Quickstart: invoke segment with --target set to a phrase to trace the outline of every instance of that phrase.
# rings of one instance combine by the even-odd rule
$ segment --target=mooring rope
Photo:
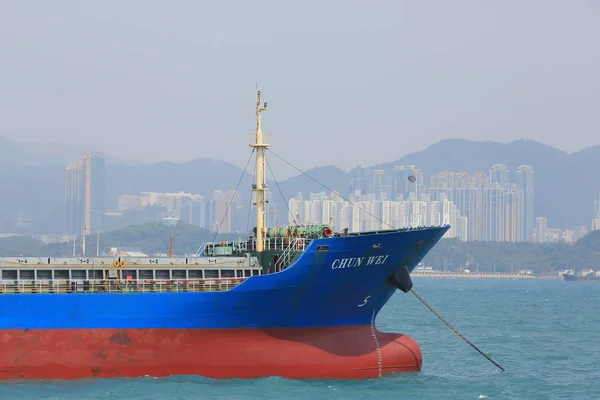
[[[460,333],[452,326],[438,313],[422,298],[411,288],[411,292],[435,315],[448,327],[453,331],[462,339],[478,352],[492,363],[497,367],[503,372],[506,370],[487,355],[485,354],[476,346]]]

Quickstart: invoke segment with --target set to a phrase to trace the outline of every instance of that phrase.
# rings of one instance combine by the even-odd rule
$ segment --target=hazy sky
[[[63,142],[145,162],[188,160],[205,156],[244,165],[249,153],[246,134],[254,130],[254,91],[257,80],[270,109],[264,115],[265,129],[273,134],[272,149],[302,168],[332,164],[348,168],[362,160],[368,164],[391,161],[448,137],[507,142],[521,138],[535,139],[569,152],[600,143],[600,1],[399,1],[313,0],[297,2],[284,1],[114,0],[46,1],[0,0],[0,134],[16,141]]]

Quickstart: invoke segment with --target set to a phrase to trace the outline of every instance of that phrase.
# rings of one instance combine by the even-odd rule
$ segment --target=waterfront
[[[415,272],[411,273],[411,277],[416,278],[442,278],[465,279],[563,279],[559,275],[553,276],[543,275],[545,276],[538,276],[531,274],[522,274],[500,273],[467,273],[445,272],[439,271],[441,272]]]

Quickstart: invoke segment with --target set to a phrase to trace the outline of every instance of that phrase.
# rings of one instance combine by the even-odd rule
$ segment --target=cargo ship
[[[410,273],[447,231],[449,226],[419,227],[363,232],[334,231],[331,225],[266,227],[265,208],[266,181],[264,163],[269,144],[262,130],[261,113],[268,108],[257,91],[256,128],[250,144],[255,155],[255,184],[251,185],[255,196],[256,224],[252,234],[242,240],[204,243],[197,255],[186,257],[0,257],[0,336],[3,342],[0,357],[0,379],[67,379],[97,377],[120,377],[196,375],[212,378],[254,378],[272,376],[307,379],[329,378],[358,379],[381,376],[388,373],[421,370],[422,354],[417,342],[402,333],[382,332],[375,327],[377,314],[396,291],[409,292],[412,287]]]
[[[564,280],[567,281],[575,281],[596,282],[600,282],[600,275],[597,275],[594,271],[590,271],[588,274],[584,275],[577,275],[574,270],[568,270],[563,274],[562,275]]]

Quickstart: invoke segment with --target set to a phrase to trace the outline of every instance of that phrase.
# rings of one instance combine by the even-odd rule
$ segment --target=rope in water
[[[483,353],[480,349],[460,333],[452,326],[438,313],[422,298],[411,288],[411,292],[435,315],[447,326],[453,331],[462,339],[467,343],[479,353],[487,359],[497,367],[503,372],[506,370],[487,355]]]

